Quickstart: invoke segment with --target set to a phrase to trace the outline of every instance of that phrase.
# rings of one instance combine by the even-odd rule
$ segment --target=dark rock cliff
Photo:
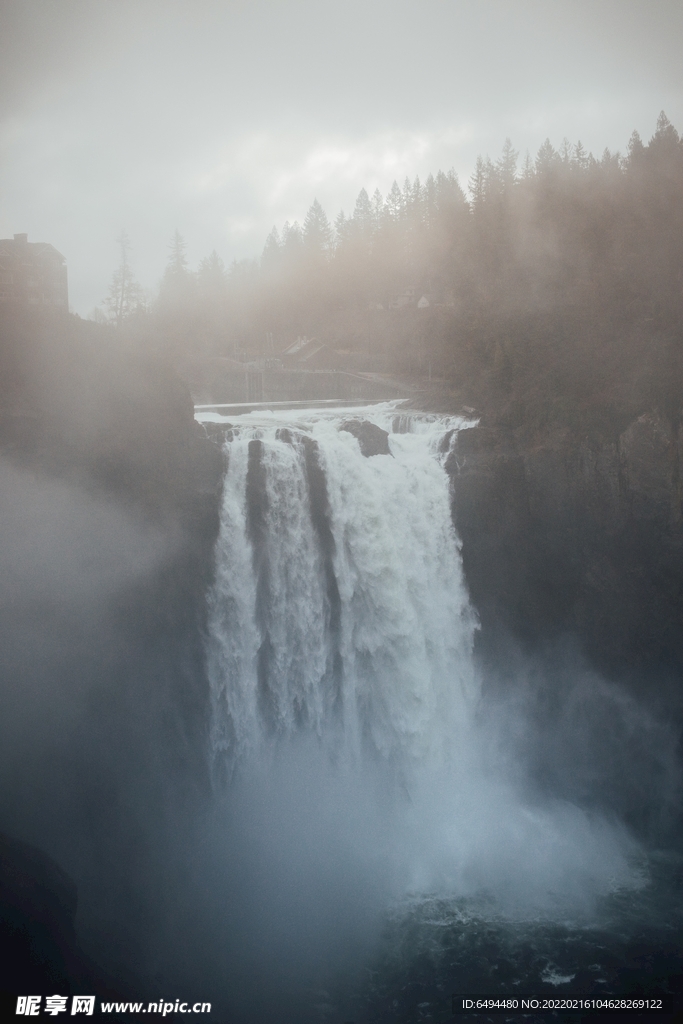
[[[189,390],[160,353],[140,351],[109,329],[68,317],[36,316],[4,316],[0,328],[0,711],[0,829],[45,851],[77,882],[79,898],[75,926],[88,955],[121,978],[133,968],[149,977],[145,936],[160,930],[171,888],[186,871],[185,854],[195,815],[209,791],[207,758],[208,692],[203,649],[206,591],[212,576],[223,469],[221,450],[195,421]],[[47,937],[57,973],[77,976],[72,945],[70,966]],[[60,935],[71,928],[63,914]]]
[[[557,427],[539,432],[492,423],[461,432],[447,465],[453,484],[455,521],[463,542],[464,567],[471,594],[482,621],[480,644],[492,646],[509,636],[530,648],[567,634],[578,638],[585,654],[602,672],[644,678],[653,670],[674,675],[683,668],[683,521],[682,508],[683,432],[680,424],[653,410],[640,415],[616,436]]]

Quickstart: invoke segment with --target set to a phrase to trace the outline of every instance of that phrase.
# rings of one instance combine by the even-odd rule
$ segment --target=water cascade
[[[235,428],[226,446],[228,463],[211,623],[216,752],[224,751],[232,758],[301,729],[313,731],[323,744],[343,749],[345,756],[359,758],[366,749],[402,765],[434,755],[454,729],[464,729],[475,692],[471,653],[475,620],[464,587],[457,540],[451,520],[448,479],[441,466],[444,423],[420,422],[420,429],[391,436],[391,454],[363,458],[357,438],[343,427],[344,418],[327,417],[290,426],[249,424]]]
[[[631,880],[629,860],[634,848],[619,827],[566,802],[535,799],[527,793],[512,767],[492,748],[492,735],[481,722],[480,691],[472,650],[478,620],[468,598],[451,511],[450,481],[444,466],[455,433],[469,424],[458,418],[398,412],[395,402],[363,409],[249,414],[223,421],[226,471],[215,583],[211,597],[208,653],[213,705],[212,749],[218,787],[254,771],[278,780],[279,800],[297,808],[310,795],[309,819],[297,827],[311,837],[332,818],[336,844],[383,865],[393,893],[440,891],[470,895],[487,891],[509,914],[533,907],[582,904],[595,893]],[[296,750],[307,750],[290,773],[288,757]]]

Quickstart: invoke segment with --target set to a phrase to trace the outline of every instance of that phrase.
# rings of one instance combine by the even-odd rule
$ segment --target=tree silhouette
[[[221,293],[224,288],[226,281],[226,274],[224,262],[214,248],[209,257],[204,258],[200,263],[197,278],[199,286],[206,291],[216,295]]]
[[[128,233],[124,229],[116,240],[120,251],[120,260],[118,268],[114,273],[108,294],[104,301],[108,314],[109,319],[118,329],[132,315],[143,307],[142,289],[136,280],[132,270],[129,257],[131,247]]]
[[[482,157],[478,156],[476,162],[475,169],[468,182],[468,188],[471,198],[473,210],[476,214],[482,209],[486,198],[486,167]]]
[[[332,231],[327,217],[319,201],[315,199],[306,215],[303,228],[303,243],[309,254],[318,258],[326,258],[329,252],[332,235]]]

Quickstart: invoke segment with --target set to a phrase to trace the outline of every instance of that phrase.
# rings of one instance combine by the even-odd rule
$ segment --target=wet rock
[[[0,833],[0,936],[2,940],[3,955],[0,967],[0,988],[6,992],[43,984],[44,989],[57,985],[68,986],[78,955],[74,926],[77,898],[76,886],[53,860],[37,848]]]
[[[349,432],[358,439],[362,455],[366,457],[384,454],[391,454],[388,443],[388,432],[376,425],[366,420],[346,420],[339,429]]]
[[[665,421],[657,411],[643,414],[623,432],[619,439],[619,451],[623,483],[629,494],[631,514],[637,519],[648,520],[662,528],[681,522],[681,505],[678,483],[680,454],[676,436],[670,424]]]
[[[483,626],[478,643],[483,647],[505,634],[533,647],[567,634],[578,639],[581,648],[600,669],[609,673],[640,673],[643,679],[659,667],[678,673],[683,665],[683,588],[683,538],[681,504],[682,435],[675,425],[653,410],[633,421],[617,438],[556,428],[541,432],[482,426],[460,431],[445,464],[452,481],[454,520],[463,544],[463,565],[469,589]]]

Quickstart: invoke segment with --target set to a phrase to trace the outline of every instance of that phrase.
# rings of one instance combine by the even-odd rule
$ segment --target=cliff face
[[[653,409],[634,420],[616,438],[559,429],[531,433],[522,427],[480,426],[460,433],[447,467],[453,483],[455,521],[463,542],[463,562],[472,597],[481,615],[483,644],[507,633],[530,647],[567,633],[578,637],[585,653],[602,671],[629,675],[655,669],[676,673],[683,665],[683,522],[681,495],[683,475],[683,428]]]
[[[194,819],[209,788],[206,755],[208,695],[203,648],[206,591],[212,576],[223,468],[221,451],[194,421],[190,392],[161,354],[134,349],[112,331],[73,318],[5,317],[0,325],[0,673],[0,776],[0,829],[45,851],[76,881],[79,897],[76,928],[89,954],[118,973],[134,966],[182,866]]]

